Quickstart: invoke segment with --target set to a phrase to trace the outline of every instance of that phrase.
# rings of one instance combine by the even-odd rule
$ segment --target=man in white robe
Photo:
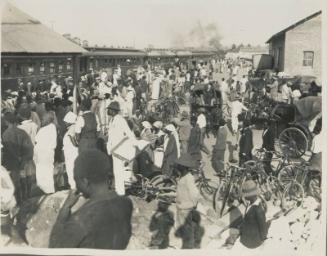
[[[125,164],[125,161],[116,156],[113,152],[114,150],[124,138],[136,139],[133,133],[129,127],[126,120],[119,114],[120,110],[119,102],[111,102],[108,108],[108,115],[112,116],[109,123],[108,132],[108,136],[107,151],[109,155],[112,155],[113,161],[113,169],[115,181],[115,189],[118,195],[125,195],[125,186],[124,184],[127,176]]]

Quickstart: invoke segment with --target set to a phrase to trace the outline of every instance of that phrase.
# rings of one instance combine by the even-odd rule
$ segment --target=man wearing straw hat
[[[265,212],[261,200],[258,196],[259,192],[256,183],[252,180],[247,180],[242,187],[242,194],[245,200],[249,202],[240,229],[240,237],[239,242],[235,245],[235,249],[240,249],[244,248],[253,249],[260,247],[266,239],[267,235],[267,228]]]

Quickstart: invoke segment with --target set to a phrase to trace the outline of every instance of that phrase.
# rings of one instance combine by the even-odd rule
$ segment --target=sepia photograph
[[[1,14],[1,227],[0,252],[62,255],[66,252],[87,255],[98,252],[108,255],[117,252],[135,255],[174,254],[211,255],[326,255],[326,174],[322,176],[324,138],[322,129],[323,103],[322,85],[325,81],[326,61],[323,48],[325,5],[321,0],[70,0],[5,0],[0,2]]]

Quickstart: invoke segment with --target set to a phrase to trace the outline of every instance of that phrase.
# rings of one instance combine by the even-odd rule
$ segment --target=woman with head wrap
[[[36,178],[37,184],[42,191],[47,194],[55,192],[54,183],[54,159],[55,149],[57,145],[57,132],[56,127],[54,124],[54,116],[50,113],[46,113],[43,117],[42,122],[42,126],[36,135],[35,140],[36,144],[34,148],[34,159],[36,167]]]

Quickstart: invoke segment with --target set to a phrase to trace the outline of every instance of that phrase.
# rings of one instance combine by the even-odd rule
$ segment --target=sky
[[[82,39],[88,40],[91,45],[122,46],[133,46],[137,48],[144,48],[150,45],[159,48],[166,48],[171,47],[175,37],[187,35],[192,29],[200,24],[204,27],[208,24],[214,24],[222,38],[222,44],[228,46],[234,43],[241,44],[264,45],[271,35],[276,33],[303,18],[317,11],[322,9],[323,0],[8,0],[12,4],[61,34],[69,33]]]

